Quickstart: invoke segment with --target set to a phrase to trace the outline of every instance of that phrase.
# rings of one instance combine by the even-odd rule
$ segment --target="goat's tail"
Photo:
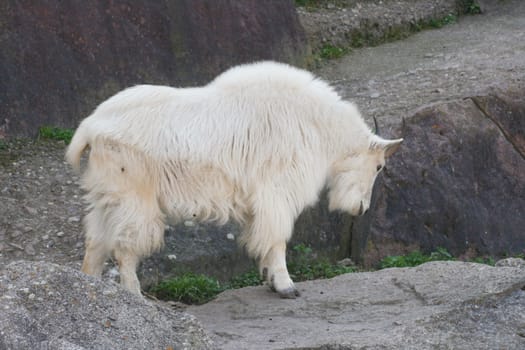
[[[79,171],[80,167],[80,161],[83,151],[89,146],[90,140],[88,128],[87,129],[83,122],[77,129],[66,151],[65,158],[68,163],[76,170]]]

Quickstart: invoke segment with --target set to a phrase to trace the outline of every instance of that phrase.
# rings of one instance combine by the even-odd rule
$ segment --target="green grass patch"
[[[455,260],[453,256],[444,248],[437,248],[437,250],[428,255],[424,254],[419,251],[415,251],[405,255],[393,256],[389,256],[382,259],[379,265],[381,269],[387,268],[398,267],[412,267],[420,265],[427,262],[434,261],[440,261]]]
[[[460,0],[462,1],[458,1],[458,6],[461,13],[472,15],[479,14],[481,13],[481,8],[477,1],[475,0]]]
[[[237,289],[246,287],[251,286],[255,286],[262,285],[263,282],[258,271],[254,268],[245,273],[238,276],[234,276],[225,286],[225,289]]]
[[[211,300],[217,295],[224,290],[216,279],[203,275],[199,275],[191,273],[188,273],[181,276],[160,282],[157,286],[153,287],[150,291],[158,298],[164,300],[170,300],[182,302],[188,304],[202,304]]]
[[[297,282],[302,281],[335,277],[335,276],[356,271],[355,267],[342,266],[330,263],[327,259],[320,259],[315,256],[311,248],[303,244],[300,244],[293,247],[290,256],[288,267],[289,273],[292,279]]]
[[[67,144],[69,144],[74,134],[74,130],[65,128],[46,126],[42,126],[39,130],[39,138],[44,139],[56,140],[63,141]]]
[[[443,26],[457,22],[457,16],[453,14],[449,14],[439,19],[433,19],[428,22],[428,26],[431,28],[442,28]]]
[[[471,262],[483,264],[493,266],[495,266],[496,261],[495,260],[493,257],[475,257],[477,258],[470,259],[469,262]]]
[[[315,8],[320,7],[321,3],[322,5],[323,0],[295,0],[295,5],[298,7]]]
[[[450,254],[445,248],[438,247],[435,251],[429,254],[424,254],[418,250],[405,255],[393,256],[389,256],[382,259],[379,265],[381,269],[395,267],[414,267],[427,262],[436,261],[453,261],[458,260]],[[469,262],[484,264],[494,266],[496,262],[494,258],[489,256],[482,256],[466,260]]]
[[[211,300],[224,290],[241,288],[245,287],[262,285],[263,283],[259,275],[258,271],[254,268],[243,274],[234,277],[229,281],[225,283],[221,283],[214,278],[208,276],[189,273],[163,281],[148,291],[158,298],[164,300],[170,300],[182,302],[186,304],[202,304]],[[288,265],[289,272],[292,278],[296,282],[315,279],[330,278],[344,273],[355,272],[355,268],[351,267],[341,266],[332,264],[325,260],[316,258],[310,247],[300,244],[292,248],[290,263]]]
[[[301,7],[307,10],[314,10],[320,8],[334,9],[335,8],[344,8],[348,6],[347,1],[343,0],[294,0],[296,7]]]
[[[331,45],[329,44],[324,44],[319,51],[319,55],[321,59],[335,59],[340,58],[350,52],[350,49]]]

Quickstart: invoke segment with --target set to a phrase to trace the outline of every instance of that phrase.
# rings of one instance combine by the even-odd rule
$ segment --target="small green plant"
[[[320,3],[324,0],[295,0],[295,5],[299,7],[314,8],[318,7],[322,4]]]
[[[469,14],[479,14],[481,13],[481,9],[480,5],[474,2],[471,2],[468,7],[466,13]]]
[[[458,2],[459,10],[463,13],[472,15],[481,13],[481,8],[480,6],[476,0],[461,0]]]
[[[74,130],[56,127],[46,126],[42,126],[39,130],[39,137],[43,139],[59,140],[63,141],[67,144],[69,144],[74,134]]]
[[[394,256],[388,256],[381,260],[380,265],[380,269],[395,267],[412,267],[420,265],[427,262],[434,261],[439,261],[454,260],[453,256],[445,249],[440,247],[436,249],[436,251],[428,255],[423,254],[419,251],[415,251],[410,253],[406,255]]]
[[[488,265],[493,266],[494,266],[496,262],[494,258],[492,257],[475,257],[477,258],[470,259],[469,262],[471,262]]]
[[[451,13],[439,19],[431,19],[428,23],[428,27],[433,28],[440,28],[446,25],[451,24],[457,22],[457,16]]]
[[[199,275],[188,273],[181,276],[161,282],[156,286],[152,288],[151,292],[156,295],[159,299],[180,301],[187,304],[202,304],[208,302],[221,292],[224,290],[216,279],[203,275]]]
[[[344,48],[331,45],[332,44],[326,44],[320,49],[319,54],[320,58],[325,59],[335,59],[340,58],[346,54],[349,53],[349,49]]]
[[[234,276],[226,285],[225,289],[236,289],[250,286],[254,286],[261,285],[263,282],[260,277],[259,273],[256,269],[252,269],[238,276]]]
[[[326,260],[316,258],[311,248],[303,244],[298,244],[292,248],[292,255],[289,263],[288,264],[288,269],[291,276],[294,281],[301,281],[325,278],[331,278],[341,274],[355,272],[354,267],[341,266],[332,264]]]

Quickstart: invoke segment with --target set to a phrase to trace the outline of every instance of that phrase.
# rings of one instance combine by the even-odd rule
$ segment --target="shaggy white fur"
[[[305,71],[275,62],[261,62],[235,67],[223,73],[206,86],[195,88],[179,88],[145,85],[129,88],[108,99],[80,124],[67,151],[66,158],[74,167],[79,168],[81,153],[90,147],[88,166],[81,180],[91,212],[85,217],[86,247],[83,269],[87,274],[100,275],[104,261],[113,253],[119,263],[122,284],[136,293],[141,293],[135,270],[139,261],[162,246],[165,221],[193,218],[222,224],[233,218],[245,228],[241,240],[250,255],[257,259],[269,282],[283,297],[294,297],[298,294],[288,274],[285,258],[286,244],[292,233],[294,221],[304,208],[315,203],[322,188],[328,184],[330,209],[345,210],[355,215],[361,214],[369,208],[372,187],[379,169],[384,165],[385,159],[403,140],[387,141],[373,134],[366,125],[354,105],[341,99],[329,85]]]

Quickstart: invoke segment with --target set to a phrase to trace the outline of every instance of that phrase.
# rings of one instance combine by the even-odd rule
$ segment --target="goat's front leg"
[[[273,245],[265,256],[259,261],[259,268],[262,276],[267,281],[271,288],[277,292],[282,298],[295,298],[300,295],[300,294],[289,275],[286,264],[286,242],[283,241]]]
[[[259,264],[259,270],[261,274],[273,290],[277,292],[282,298],[294,298],[300,295],[289,275],[286,264],[286,243],[290,238],[292,234],[294,221],[296,217],[296,210],[289,208],[289,202],[285,196],[284,199],[279,191],[271,191],[275,188],[280,190],[281,186],[271,186],[271,184],[260,188],[260,189],[253,198],[253,215],[246,228],[245,233],[241,238],[241,243],[245,245],[250,256],[256,258]]]

